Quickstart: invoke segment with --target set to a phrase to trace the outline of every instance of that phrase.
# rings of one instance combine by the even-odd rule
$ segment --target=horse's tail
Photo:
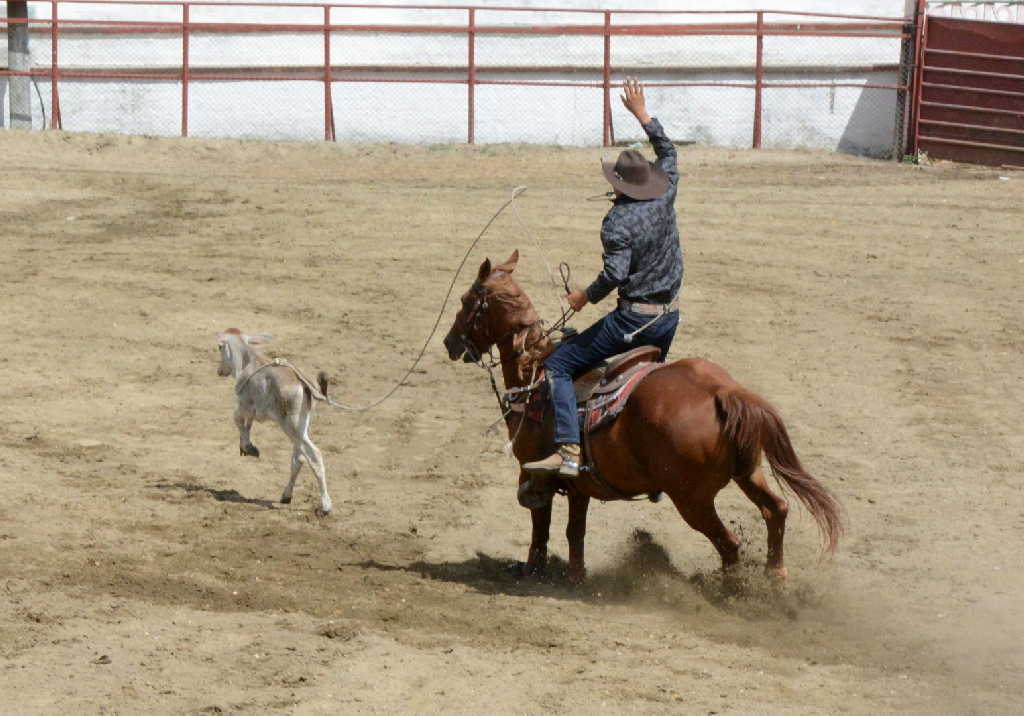
[[[834,553],[843,530],[840,504],[828,490],[803,468],[794,450],[782,419],[774,407],[761,397],[745,389],[737,387],[721,390],[716,394],[715,401],[725,438],[734,448],[736,459],[736,478],[748,478],[758,467],[762,451],[766,455],[773,474],[782,488],[789,487],[812,515],[821,531],[826,551]]]

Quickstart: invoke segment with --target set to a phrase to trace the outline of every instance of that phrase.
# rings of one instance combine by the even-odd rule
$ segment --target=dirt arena
[[[593,503],[588,534],[589,584],[573,590],[563,580],[565,500],[556,501],[551,581],[515,581],[507,567],[526,556],[530,515],[515,502],[516,465],[503,452],[505,437],[484,431],[499,416],[484,371],[447,361],[440,339],[454,315],[450,306],[420,368],[391,401],[358,416],[320,407],[312,431],[325,456],[335,514],[318,519],[313,476],[304,468],[291,506],[277,503],[289,470],[290,445],[274,425],[255,427],[261,460],[238,457],[231,380],[218,378],[214,332],[229,327],[274,333],[270,353],[331,374],[336,398],[359,406],[378,398],[396,382],[426,340],[459,258],[515,184],[529,185],[519,210],[544,252],[508,211],[491,227],[456,287],[465,290],[481,260],[522,251],[517,275],[549,320],[557,307],[543,261],[569,260],[580,285],[600,268],[598,226],[606,206],[583,198],[605,190],[595,149],[504,147],[363,147],[2,132],[3,223],[0,463],[0,713],[357,713],[1016,714],[1024,710],[1022,346],[1024,173],[953,165],[903,166],[836,155],[681,148],[680,224],[686,253],[684,316],[673,355],[710,357],[780,407],[804,464],[843,501],[848,530],[835,558],[821,559],[814,521],[794,504],[787,535],[789,582],[777,593],[759,578],[766,544],[761,516],[733,485],[718,497],[722,517],[744,540],[743,590],[723,592],[712,545],[681,522],[670,503]],[[609,303],[587,308],[575,324],[587,326]]]

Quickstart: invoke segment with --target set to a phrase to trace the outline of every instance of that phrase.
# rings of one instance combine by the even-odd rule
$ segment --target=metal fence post
[[[30,78],[31,62],[29,42],[28,5],[22,0],[8,0],[6,6],[8,19],[7,24],[7,69],[12,72],[24,73],[8,75],[10,127],[14,129],[32,129],[31,96],[31,82]]]
[[[915,9],[915,32],[914,65],[911,80],[911,113],[908,130],[907,153],[916,154],[919,148],[919,118],[923,76],[923,68],[927,35],[927,5],[926,0],[919,0]]]
[[[182,106],[181,133],[182,137],[188,137],[188,109],[189,81],[189,7],[188,3],[183,3],[182,8],[182,71],[181,75],[182,81]]]
[[[51,9],[51,106],[50,129],[62,129],[62,122],[60,112],[60,107],[58,87],[59,68],[58,51],[59,30],[58,25],[58,0],[52,0]]]
[[[611,87],[611,46],[610,42],[611,12],[604,12],[603,57],[603,146],[607,147],[613,145],[614,141],[612,128],[610,91]]]
[[[333,111],[331,58],[330,23],[330,6],[324,5],[324,12],[324,98],[325,102],[324,135],[325,141],[336,141]]]
[[[899,161],[902,157],[907,145],[908,129],[907,116],[912,113],[913,94],[910,90],[914,83],[913,78],[916,32],[916,26],[909,23],[903,26],[904,36],[901,41],[900,65],[899,70],[899,81],[901,88],[896,90],[896,105],[894,126],[893,143],[890,154],[892,159]]]
[[[469,8],[468,13],[467,39],[468,45],[468,59],[467,93],[468,115],[467,120],[468,124],[467,141],[470,145],[475,144],[475,94],[476,74],[475,51],[475,9]]]
[[[755,101],[753,125],[753,149],[761,149],[762,139],[762,90],[764,77],[763,56],[763,42],[764,38],[763,31],[764,11],[757,11],[757,17],[756,30],[757,34],[756,41],[756,67],[755,90]]]

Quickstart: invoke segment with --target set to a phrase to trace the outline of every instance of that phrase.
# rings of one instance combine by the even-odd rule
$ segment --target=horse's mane
[[[492,298],[510,312],[527,330],[514,348],[521,353],[517,358],[518,370],[521,379],[527,378],[538,363],[544,360],[551,351],[552,347],[551,340],[541,327],[540,318],[526,292],[509,272],[498,269],[490,278],[500,278],[500,284],[493,284]]]
[[[489,279],[503,279],[502,284],[494,285],[492,292],[492,298],[510,310],[516,310],[524,313],[529,312],[536,313],[531,300],[525,291],[510,273],[499,269],[494,272]],[[499,285],[503,290],[498,291]],[[506,289],[506,285],[511,287]]]

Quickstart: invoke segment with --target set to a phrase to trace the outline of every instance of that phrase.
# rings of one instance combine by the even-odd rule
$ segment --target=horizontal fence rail
[[[929,5],[922,28],[916,82],[915,103],[911,145],[914,151],[925,151],[931,157],[994,165],[1024,166],[1024,24],[990,20],[966,19],[931,13],[934,8]],[[1009,3],[988,3],[985,5],[1009,5]]]
[[[180,135],[189,137],[194,88],[201,83],[260,82],[314,82],[322,85],[322,128],[324,140],[336,140],[336,87],[347,84],[465,86],[465,141],[475,143],[480,122],[478,88],[583,88],[600,91],[600,142],[607,146],[616,142],[612,101],[613,80],[638,73],[649,88],[709,88],[752,93],[749,144],[757,149],[763,142],[766,94],[786,90],[845,90],[872,90],[892,94],[893,111],[902,116],[913,54],[907,49],[915,36],[912,18],[764,10],[618,10],[563,8],[291,3],[243,3],[166,1],[112,2],[105,0],[28,0],[34,16],[0,18],[9,40],[19,29],[33,41],[49,42],[48,65],[0,69],[0,76],[50,82],[49,128],[63,128],[62,89],[68,82],[101,81],[174,82],[180,89]],[[851,47],[874,41],[892,41],[899,45],[890,58],[807,62],[778,61],[765,44],[799,40],[844,41]],[[749,43],[740,61],[693,63],[665,61],[663,52],[653,59],[636,50],[618,50],[620,42],[678,43],[694,38]],[[335,54],[358,38],[405,42],[412,38],[439,38],[449,50],[420,58],[422,62],[338,61]],[[277,38],[305,57],[316,42],[317,61],[269,61],[255,56],[246,61],[210,60],[210,38],[226,44]],[[578,42],[579,61],[539,63],[529,46],[521,50],[516,43],[542,41]],[[71,63],[62,54],[70,43],[89,41],[116,41],[113,57],[80,52]],[[163,59],[146,56],[124,59],[127,48],[156,42],[178,44],[172,53],[162,45]],[[294,15],[285,22],[252,21],[253,11]],[[407,13],[419,12],[418,21],[382,22],[381,13]],[[481,58],[482,43],[490,43],[488,58]],[[892,151],[902,148],[902,136],[895,136]],[[497,41],[508,49],[494,56]],[[123,17],[132,10],[148,18]],[[871,81],[883,75],[895,81]],[[690,17],[694,22],[667,21]],[[895,135],[903,131],[897,118]]]

